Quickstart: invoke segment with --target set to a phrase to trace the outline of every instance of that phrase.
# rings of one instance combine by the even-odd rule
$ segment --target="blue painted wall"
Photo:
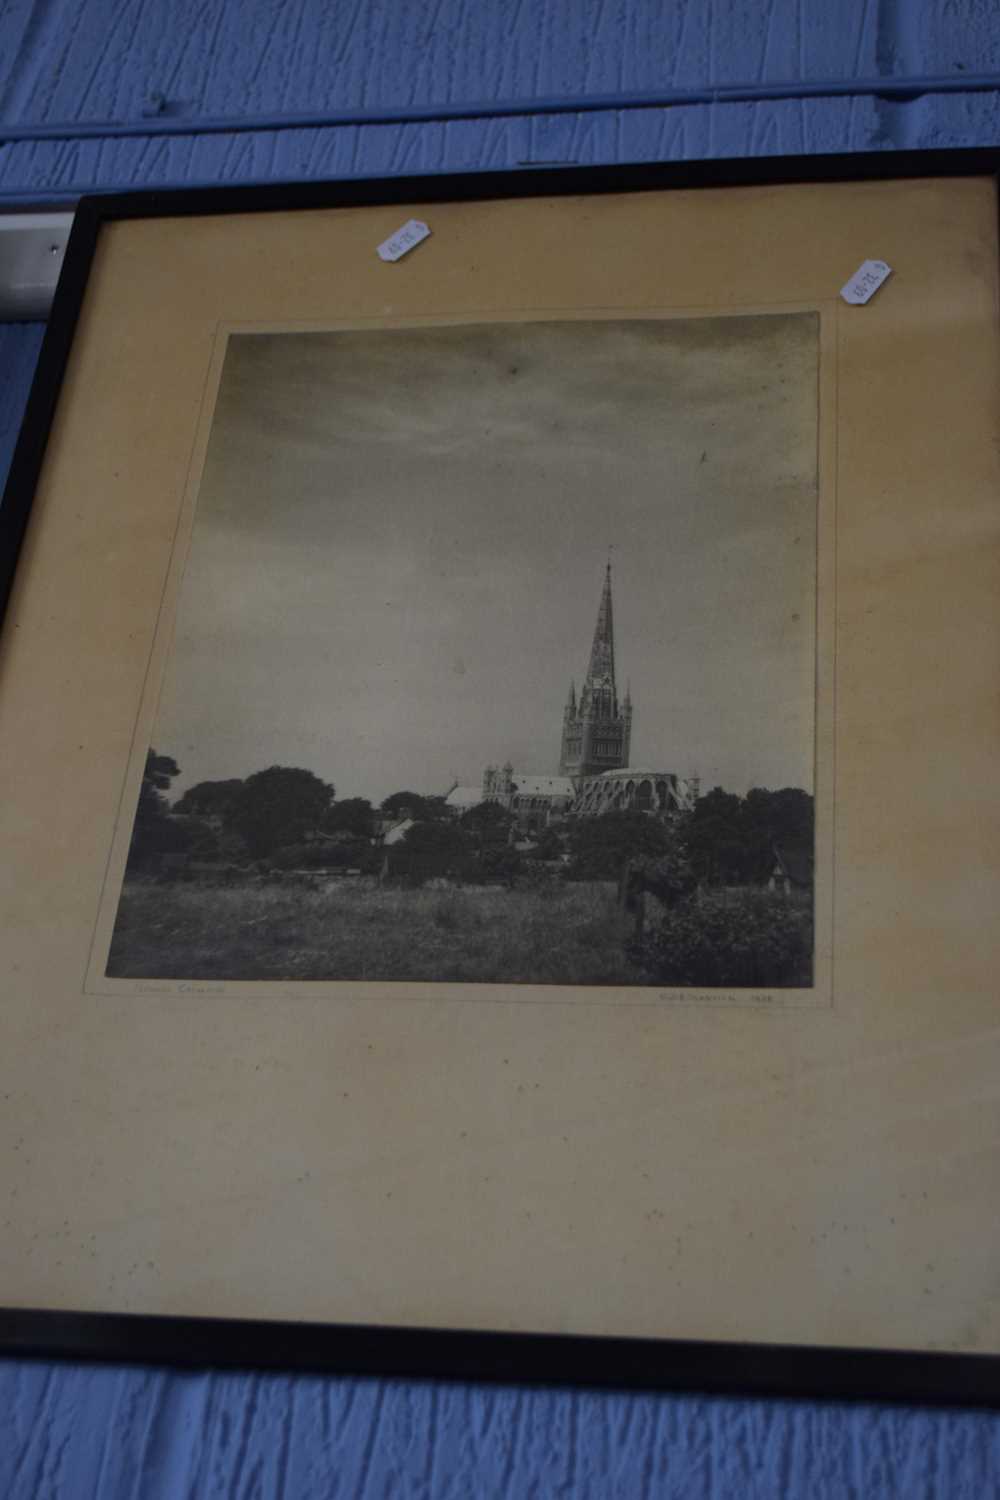
[[[1000,11],[991,0],[418,0],[0,0],[0,206],[60,200],[97,188],[526,166],[541,162],[591,162],[998,143],[1000,94],[929,95],[909,105],[866,97],[517,117],[458,122],[198,134],[198,121],[218,116],[246,120],[310,111],[525,99],[753,82],[975,74],[1000,70]],[[980,1500],[1000,1489],[1000,1418],[979,1414],[353,1381],[54,1366],[0,1363],[0,1494],[49,1500],[305,1497],[645,1497],[751,1500],[785,1496]],[[4,475],[40,341],[38,327],[0,325],[0,478]],[[191,134],[114,139],[115,121],[190,127]],[[58,140],[32,138],[45,125],[67,126]],[[74,138],[86,126],[106,128],[93,139]]]

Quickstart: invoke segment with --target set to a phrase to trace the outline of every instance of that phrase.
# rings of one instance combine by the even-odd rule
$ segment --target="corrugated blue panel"
[[[728,83],[981,72],[1000,67],[1000,43],[991,0],[955,0],[940,8],[891,0],[845,8],[814,0],[773,0],[767,7],[738,0],[617,0],[562,0],[500,7],[469,0],[360,0],[333,6],[315,1],[151,5],[140,0],[18,0],[4,11],[0,77],[0,120],[14,125],[140,121],[149,115],[196,126],[199,119],[377,106],[563,97]],[[998,138],[997,96],[979,94],[898,106],[869,99],[707,106],[634,114],[399,127],[315,129],[246,137],[13,142],[0,146],[0,199],[144,185],[514,166],[549,160],[587,162],[682,156],[814,152]]]
[[[875,101],[840,99],[826,103],[796,101],[637,111],[408,125],[392,125],[163,139],[21,143],[4,148],[0,168],[0,202],[26,194],[41,200],[52,194],[132,187],[390,175],[457,170],[489,170],[554,163],[586,164],[731,155],[792,154],[864,149],[891,143]]]
[[[786,1500],[983,1500],[997,1492],[997,1420],[989,1415],[657,1397],[250,1375],[182,1375],[156,1371],[13,1366],[0,1387],[7,1404],[0,1418],[0,1473],[9,1500],[371,1500],[549,1500]]]
[[[852,15],[821,0],[774,0],[764,8],[736,0],[672,0],[541,0],[534,4],[487,5],[478,0],[353,0],[333,6],[321,0],[258,0],[238,6],[221,0],[174,0],[168,7],[143,0],[44,0],[29,8],[20,0],[8,21],[10,40],[0,64],[0,109],[7,120],[136,118],[154,93],[164,96],[171,112],[216,115],[428,100],[460,100],[554,93],[591,93],[718,81],[875,73],[882,6],[854,6]]]
[[[987,1415],[825,1405],[621,1396],[254,1375],[198,1375],[9,1362],[0,1368],[0,1492],[14,1500],[163,1500],[268,1497],[564,1497],[753,1500],[795,1495],[817,1500],[978,1500],[997,1491],[1000,1478],[1000,1419]],[[155,94],[170,119],[343,107],[598,93],[727,82],[980,72],[1000,68],[1000,32],[994,0],[876,0],[848,7],[821,0],[554,0],[491,5],[487,0],[209,0],[7,0],[0,8],[0,120],[10,123],[139,119]],[[158,140],[27,142],[0,146],[0,199],[93,187],[499,168],[546,162],[595,162],[994,143],[1000,136],[996,94],[892,104],[868,98],[726,106]],[[40,329],[0,327],[0,478],[6,467],[40,341]]]

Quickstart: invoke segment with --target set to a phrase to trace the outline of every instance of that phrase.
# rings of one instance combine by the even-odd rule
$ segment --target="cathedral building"
[[[607,565],[587,670],[578,698],[573,683],[563,712],[559,766],[557,775],[517,773],[512,764],[486,766],[480,787],[454,786],[446,800],[456,814],[481,801],[498,803],[513,813],[525,828],[537,829],[564,815],[597,816],[608,811],[635,809],[658,815],[692,808],[698,795],[698,779],[647,766],[633,767],[629,765],[633,712],[630,691],[619,701],[616,684],[611,565]]]
[[[586,677],[578,700],[572,683],[564,712],[559,774],[571,777],[588,777],[627,765],[631,738],[632,706],[628,689],[621,705],[616,690],[611,566],[608,562]]]

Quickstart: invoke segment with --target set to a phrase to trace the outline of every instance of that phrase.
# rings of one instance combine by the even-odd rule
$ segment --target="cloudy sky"
[[[303,766],[335,784],[338,795],[380,799],[400,788],[443,793],[454,780],[478,782],[484,763],[509,759],[523,772],[552,773],[558,768],[562,708],[571,678],[585,672],[609,545],[612,549],[618,680],[630,678],[635,707],[631,762],[701,776],[703,787],[812,786],[818,327],[812,314],[703,319],[526,323],[351,332],[235,336],[227,353],[154,742],[183,768],[175,792],[196,781],[245,775],[272,764]]]

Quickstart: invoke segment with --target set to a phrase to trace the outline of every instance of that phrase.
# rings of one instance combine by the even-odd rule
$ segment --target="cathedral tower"
[[[629,756],[632,710],[629,692],[620,706],[616,693],[611,572],[610,562],[607,567],[586,677],[578,699],[573,684],[564,710],[559,774],[567,776],[590,776],[626,766]]]

